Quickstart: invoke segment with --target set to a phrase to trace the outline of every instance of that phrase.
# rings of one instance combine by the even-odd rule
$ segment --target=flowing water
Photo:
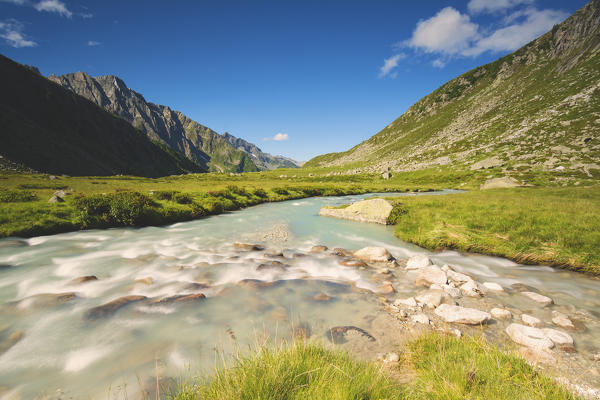
[[[313,245],[322,245],[353,250],[367,246],[384,246],[399,260],[426,251],[395,239],[392,227],[361,223],[316,216],[323,205],[338,205],[373,195],[315,198],[260,205],[239,211],[164,227],[86,231],[27,239],[0,239],[0,398],[32,398],[36,396],[90,398],[136,397],[142,387],[152,386],[153,376],[180,376],[188,371],[209,370],[222,353],[227,354],[268,337],[272,340],[289,339],[294,332],[324,338],[328,328],[339,325],[372,329],[373,316],[381,311],[381,301],[372,293],[380,283],[371,270],[339,265],[339,258],[326,252],[309,253]],[[471,274],[481,281],[497,282],[507,288],[516,283],[530,286],[552,297],[559,309],[586,320],[587,329],[574,335],[578,352],[593,352],[600,347],[597,318],[600,283],[585,276],[544,267],[521,266],[504,259],[446,251],[430,255],[437,265],[449,264],[457,271]],[[521,309],[548,320],[548,310],[536,308],[511,291],[507,294],[492,296],[486,301]],[[145,297],[102,315],[90,313],[93,308],[131,294]],[[389,298],[404,297],[418,293],[412,282],[403,271],[392,280],[398,292]],[[184,301],[156,301],[170,296],[203,293],[207,298]],[[266,248],[261,251],[244,251],[233,246],[234,242],[258,243]],[[98,279],[79,282],[79,278],[92,275]],[[318,294],[328,295],[329,301],[314,298]]]

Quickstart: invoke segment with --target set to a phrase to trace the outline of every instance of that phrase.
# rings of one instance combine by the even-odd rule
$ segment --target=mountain
[[[262,150],[255,145],[240,138],[233,136],[226,132],[222,135],[229,143],[237,149],[245,152],[249,155],[256,166],[262,170],[267,170],[281,168],[298,168],[299,164],[298,162],[289,158],[281,156],[275,156],[262,152]]]
[[[123,118],[154,140],[159,140],[188,158],[212,171],[229,172],[248,172],[279,167],[284,164],[283,160],[264,153],[254,145],[230,135],[221,135],[189,118],[180,112],[173,110],[166,106],[147,102],[142,95],[128,88],[120,78],[112,75],[92,77],[83,71],[59,76],[51,75],[49,79],[94,102],[105,109]],[[246,148],[253,148],[247,152]]]
[[[513,171],[569,171],[576,175],[600,178],[600,0],[593,0],[550,31],[516,51],[494,62],[474,69],[448,82],[410,107],[404,114],[369,139],[344,152],[327,154],[315,157],[304,165],[311,167],[335,167],[357,171],[381,171],[389,168],[393,171],[419,170],[432,167],[465,170],[494,167],[503,168],[506,173]]]
[[[106,175],[125,174],[154,177],[191,172],[204,172],[203,168],[160,143],[155,143],[124,120],[110,114],[92,102],[46,79],[34,68],[22,65],[0,55],[0,81],[2,89],[0,93],[0,142],[1,168],[15,170],[26,168],[53,174],[86,175]]]

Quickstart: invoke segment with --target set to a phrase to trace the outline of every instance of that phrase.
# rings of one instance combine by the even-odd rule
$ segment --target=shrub
[[[37,196],[33,193],[29,191],[23,190],[13,190],[7,189],[5,190],[0,190],[0,203],[24,202],[28,202],[37,200]]]
[[[177,202],[179,204],[192,204],[193,202],[193,198],[191,194],[187,193],[176,193],[173,197],[173,201]]]
[[[137,226],[147,223],[148,219],[152,217],[154,204],[151,198],[143,194],[136,192],[119,192],[114,194],[104,195],[81,196],[74,199],[73,204],[76,209],[80,211],[80,219],[84,227],[99,227],[108,225],[127,226]]]
[[[394,202],[392,205],[393,207],[387,219],[388,224],[396,224],[400,218],[404,215],[408,213],[408,210],[404,204],[400,202]]]
[[[241,188],[235,185],[228,185],[226,189],[228,192],[241,196],[246,196],[249,194],[248,193],[245,188]]]
[[[272,189],[271,190],[275,193],[281,195],[288,195],[289,193],[289,191],[285,188],[280,187],[276,187]]]
[[[42,184],[36,183],[29,183],[25,184],[18,184],[17,187],[21,189],[48,189],[59,190],[63,190],[68,188],[68,186],[59,184],[52,184],[46,183]]]
[[[256,188],[258,189],[254,189],[252,193],[256,196],[260,198],[266,198],[268,197],[267,193],[264,189],[260,188]]]
[[[161,191],[154,191],[152,195],[157,199],[160,200],[172,200],[175,195],[179,193],[179,191],[171,190],[165,190]]]

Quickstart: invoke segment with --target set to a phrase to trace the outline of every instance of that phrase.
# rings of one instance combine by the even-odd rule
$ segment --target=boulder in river
[[[165,305],[181,303],[190,303],[205,299],[205,295],[202,293],[195,294],[181,295],[176,295],[167,297],[152,301],[149,305]]]
[[[445,272],[438,266],[432,265],[420,269],[415,281],[416,286],[424,286],[428,287],[434,284],[440,285],[445,285],[447,282],[447,276]]]
[[[500,320],[508,319],[512,319],[512,314],[509,310],[501,308],[493,308],[490,312],[493,318]]]
[[[542,329],[543,333],[553,342],[558,345],[573,345],[574,342],[572,337],[568,334],[564,332],[554,329],[546,328]]]
[[[360,268],[361,267],[368,267],[368,266],[364,261],[357,259],[353,257],[347,257],[338,261],[338,265],[339,264],[343,266],[354,267]]]
[[[460,284],[468,282],[473,280],[471,277],[465,274],[451,270],[446,271],[449,280],[457,284]]]
[[[365,247],[353,253],[354,257],[367,262],[391,262],[395,260],[388,250],[382,247],[369,246],[371,247]]]
[[[570,329],[575,329],[575,327],[573,323],[568,316],[558,311],[553,311],[552,314],[552,321],[554,324],[563,328]]]
[[[315,245],[317,246],[313,246],[310,251],[312,253],[318,253],[323,252],[328,250],[328,247],[323,245]]]
[[[472,325],[478,325],[483,324],[491,320],[491,316],[489,313],[475,309],[446,304],[442,304],[436,308],[435,313],[437,315],[445,321],[452,323],[458,323]]]
[[[542,326],[542,321],[539,319],[533,316],[526,314],[522,314],[521,316],[521,320],[527,325],[532,327],[539,328]]]
[[[118,310],[130,304],[141,301],[147,299],[147,296],[135,295],[121,297],[112,301],[93,308],[89,310],[85,315],[86,319],[93,320],[98,319],[109,316],[113,314]]]
[[[77,278],[76,278],[72,281],[75,283],[83,283],[93,281],[99,280],[98,279],[95,275],[90,275],[88,276],[84,276]]]
[[[344,208],[338,208],[324,207],[319,211],[319,215],[352,220],[362,222],[366,222],[384,224],[384,225],[388,224],[388,218],[393,208],[393,207],[389,201],[382,199],[369,199],[356,202]]]
[[[550,298],[546,296],[533,292],[521,292],[521,294],[532,300],[545,307],[546,306],[553,304],[553,300]]]
[[[503,292],[504,290],[502,286],[497,283],[493,282],[484,282],[482,285],[485,289],[496,292]]]
[[[407,263],[405,269],[408,270],[414,270],[422,268],[429,266],[433,264],[428,256],[424,254],[416,254],[418,255],[411,256],[407,261]]]
[[[444,292],[441,290],[429,290],[415,297],[416,302],[420,305],[425,307],[434,308],[438,307],[444,299]]]
[[[259,271],[269,270],[273,271],[284,272],[287,265],[282,263],[278,261],[270,261],[261,264],[257,266],[256,270]]]
[[[470,297],[479,297],[483,296],[483,292],[477,283],[476,281],[470,280],[460,286],[460,289],[463,294]]]
[[[402,299],[396,299],[393,304],[396,306],[405,305],[403,306],[413,307],[417,307],[417,303],[414,297],[408,297],[410,298]]]
[[[246,243],[236,242],[232,245],[237,249],[247,251],[260,251],[264,250],[264,247],[260,245],[256,244]]]
[[[554,343],[541,329],[523,325],[514,323],[512,323],[507,327],[505,331],[512,340],[517,343],[534,349],[543,350],[547,350],[554,347]]]

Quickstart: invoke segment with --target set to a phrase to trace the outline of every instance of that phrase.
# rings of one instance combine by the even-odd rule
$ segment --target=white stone
[[[522,345],[535,349],[544,350],[554,348],[554,342],[540,329],[519,324],[513,323],[507,327],[505,331],[510,338],[515,342]]]
[[[460,286],[460,289],[463,294],[470,297],[478,297],[483,296],[483,293],[479,286],[475,281],[472,280],[467,282]]]
[[[458,323],[472,325],[478,325],[491,320],[491,315],[486,312],[470,308],[446,304],[441,304],[436,308],[435,313],[437,315],[445,321],[452,323]]]
[[[461,293],[459,289],[455,287],[448,285],[443,285],[442,287],[445,292],[451,297],[453,298],[457,298],[461,297]]]
[[[510,319],[512,318],[512,314],[509,310],[505,309],[497,308],[493,308],[490,312],[492,316],[496,319],[502,320],[505,319]]]
[[[455,282],[456,283],[463,283],[468,282],[473,280],[472,278],[467,275],[463,274],[459,272],[451,271],[451,270],[446,272],[449,279]]]
[[[533,316],[526,314],[522,314],[521,316],[521,320],[527,325],[533,327],[538,328],[542,326],[542,321],[539,319]]]
[[[417,307],[417,303],[414,297],[408,297],[410,298],[402,299],[396,299],[393,304],[397,306],[401,305],[405,305],[411,307]]]
[[[547,306],[551,304],[553,304],[553,300],[550,298],[546,296],[541,295],[537,293],[531,292],[521,292],[521,294],[538,303],[543,306]]]
[[[409,258],[406,265],[406,270],[413,270],[423,268],[432,265],[432,263],[430,259],[427,255],[423,254],[418,254]]]
[[[491,291],[502,292],[504,291],[503,287],[497,283],[493,282],[484,282],[482,285],[487,289]]]
[[[411,320],[414,322],[424,324],[429,324],[430,321],[427,315],[420,313],[421,314],[416,314],[411,317]]]
[[[452,271],[452,270],[448,264],[444,264],[441,268],[444,272]]]
[[[568,316],[562,313],[557,311],[553,311],[552,314],[552,322],[557,325],[563,328],[571,329],[575,329],[574,325]]]
[[[419,269],[419,273],[415,280],[415,285],[425,286],[429,286],[433,284],[443,285],[447,283],[447,277],[445,272],[441,270],[438,266],[432,265]]]
[[[554,329],[546,328],[542,329],[543,333],[553,342],[558,345],[572,345],[574,342],[572,337],[568,334],[564,332]]]
[[[443,299],[443,291],[439,290],[429,290],[415,297],[415,299],[419,305],[426,306],[424,307],[434,308],[440,305]]]
[[[400,357],[398,354],[394,353],[389,353],[385,356],[384,361],[384,363],[397,363],[400,361]]]
[[[387,262],[394,261],[394,257],[390,254],[388,250],[382,247],[366,247],[361,249],[354,252],[353,254],[355,257],[368,262]]]

